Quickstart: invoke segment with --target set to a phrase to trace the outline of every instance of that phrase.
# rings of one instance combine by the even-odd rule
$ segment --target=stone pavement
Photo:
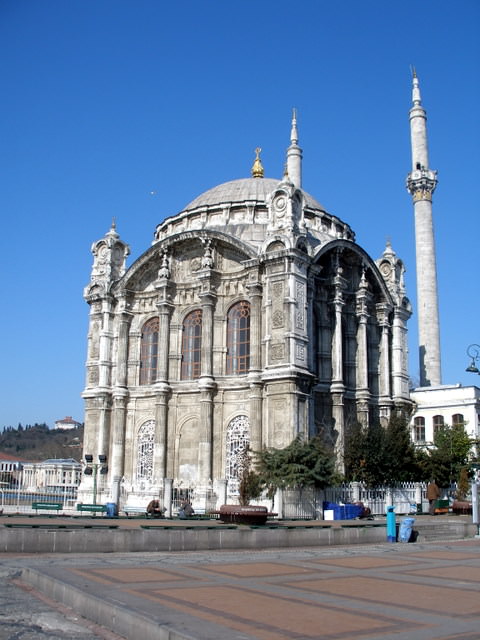
[[[54,635],[3,635],[0,626],[0,638],[31,640],[57,638],[84,640],[107,637],[104,627],[129,640],[321,640],[363,639],[394,640],[471,640],[480,638],[480,539],[408,544],[381,544],[362,546],[246,551],[209,551],[162,553],[12,555],[0,556],[4,574],[20,574],[22,582],[74,611],[50,612],[52,616],[67,615],[66,622],[71,625],[63,634],[57,628]],[[101,626],[85,629],[80,614]]]

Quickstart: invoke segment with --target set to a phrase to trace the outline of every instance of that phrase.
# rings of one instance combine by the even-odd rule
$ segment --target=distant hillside
[[[6,427],[0,435],[0,459],[2,453],[34,462],[41,461],[51,458],[73,458],[81,462],[83,450],[83,426],[68,430],[55,429],[51,431],[46,424],[23,425],[19,424],[16,428]]]

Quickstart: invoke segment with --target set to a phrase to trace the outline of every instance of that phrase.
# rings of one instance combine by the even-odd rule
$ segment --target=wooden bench
[[[35,509],[36,513],[39,510],[54,510],[58,513],[62,508],[63,510],[63,503],[61,502],[33,502],[32,505],[32,509]]]
[[[92,504],[88,504],[80,503],[76,505],[76,510],[80,512],[90,512],[95,513],[99,512],[104,513],[108,510],[107,509],[106,505]]]
[[[128,517],[133,514],[135,514],[139,516],[147,517],[148,513],[147,515],[146,507],[136,506],[125,505],[123,508],[124,513]]]
[[[447,500],[438,499],[435,504],[434,514],[442,514],[447,513],[448,515],[449,509],[449,501]]]

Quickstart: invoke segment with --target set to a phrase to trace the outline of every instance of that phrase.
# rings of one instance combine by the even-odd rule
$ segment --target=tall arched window
[[[150,384],[155,383],[157,366],[159,341],[159,322],[158,318],[152,318],[143,325],[141,336],[140,361],[140,385]]]
[[[238,491],[239,478],[245,453],[248,449],[250,436],[249,421],[246,416],[242,415],[234,418],[228,425],[226,439],[226,465],[225,476],[229,485],[229,493],[235,493]]]
[[[199,378],[201,373],[201,356],[202,334],[202,310],[198,309],[193,311],[186,316],[183,323],[182,346],[181,380],[190,380]]]
[[[152,481],[153,477],[154,436],[155,436],[155,420],[149,420],[140,427],[137,438],[137,455],[136,474],[137,480]]]
[[[250,365],[250,304],[245,301],[240,301],[231,307],[228,312],[227,319],[227,349],[226,374],[241,374],[248,373]]]

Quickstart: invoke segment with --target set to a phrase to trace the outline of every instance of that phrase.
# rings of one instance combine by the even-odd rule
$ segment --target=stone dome
[[[278,187],[281,181],[269,178],[246,178],[226,182],[216,186],[206,191],[197,197],[186,206],[183,211],[189,211],[200,208],[239,203],[252,202],[265,203],[268,195]],[[324,212],[325,208],[307,193],[302,190],[305,200],[306,207]]]

